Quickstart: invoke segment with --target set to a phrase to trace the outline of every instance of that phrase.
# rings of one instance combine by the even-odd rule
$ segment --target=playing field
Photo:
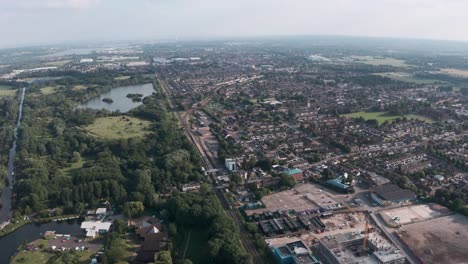
[[[350,118],[357,118],[361,117],[365,119],[366,120],[377,120],[378,124],[380,125],[386,121],[390,122],[395,120],[398,118],[402,118],[406,117],[408,119],[416,119],[427,122],[427,123],[431,123],[433,122],[431,119],[427,118],[417,115],[413,115],[413,114],[401,116],[395,115],[391,115],[386,112],[368,112],[360,111],[362,112],[358,112],[347,114],[342,115],[342,116]]]
[[[13,96],[17,95],[16,94],[17,89],[16,91],[16,89],[12,89],[12,87],[5,85],[0,85],[0,97]]]
[[[130,78],[132,76],[117,76],[119,77],[115,77],[114,80],[126,80]]]
[[[449,84],[445,81],[435,79],[421,78],[417,78],[411,74],[402,72],[386,72],[384,73],[373,73],[373,75],[376,75],[389,78],[394,80],[411,83],[422,84]]]
[[[42,94],[47,95],[54,94],[56,91],[57,87],[47,86],[48,87],[44,87],[40,89]]]
[[[71,60],[59,60],[61,61],[57,61],[47,62],[42,65],[49,67],[50,66],[54,66],[61,67],[71,62]]]
[[[382,57],[362,56],[352,56],[353,59],[357,62],[363,63],[376,66],[383,66],[404,67],[408,67],[411,65],[406,64],[404,60],[402,60],[386,57]]]
[[[105,139],[118,139],[139,137],[143,137],[144,135],[149,133],[148,128],[151,122],[134,117],[124,116],[114,116],[112,117],[107,117],[97,118],[94,123],[90,125],[85,128],[89,133],[97,137]]]

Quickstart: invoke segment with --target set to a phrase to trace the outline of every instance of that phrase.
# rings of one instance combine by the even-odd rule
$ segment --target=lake
[[[83,230],[80,229],[80,225],[76,219],[62,222],[54,222],[42,224],[28,224],[9,234],[0,238],[0,263],[9,263],[9,259],[14,255],[18,247],[22,245],[23,243],[28,242],[28,243],[37,239],[42,238],[42,234],[48,231],[55,231],[59,234],[68,234],[72,235],[83,234]]]
[[[147,84],[137,85],[125,86],[114,88],[108,92],[104,93],[97,97],[92,99],[85,103],[80,105],[78,108],[88,108],[100,110],[101,109],[106,109],[113,112],[118,110],[123,113],[127,112],[132,109],[141,105],[142,105],[142,102],[134,102],[131,98],[127,98],[127,94],[142,94],[143,98],[151,95],[154,91],[152,82]],[[106,103],[101,100],[105,98],[109,98],[113,100],[113,103]]]

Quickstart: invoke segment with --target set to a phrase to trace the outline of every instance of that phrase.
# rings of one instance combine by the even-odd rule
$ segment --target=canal
[[[8,185],[3,188],[2,193],[1,200],[2,206],[0,210],[0,224],[5,222],[9,220],[11,216],[12,198],[12,189],[14,182],[14,161],[16,154],[16,149],[18,134],[18,130],[21,124],[22,115],[23,111],[23,106],[26,90],[24,87],[22,90],[21,100],[19,105],[18,118],[17,123],[14,129],[14,139],[13,144],[9,152],[8,164],[7,173],[8,181]]]

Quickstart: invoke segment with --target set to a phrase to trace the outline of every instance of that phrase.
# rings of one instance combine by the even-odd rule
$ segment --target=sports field
[[[5,85],[0,85],[0,97],[13,96],[17,95],[16,94],[17,89],[16,91],[16,89],[12,89],[12,87]]]
[[[125,116],[113,116],[111,117],[107,117],[97,118],[94,123],[90,125],[85,128],[89,133],[99,138],[106,139],[121,139],[138,137],[142,137],[149,133],[148,128],[150,124],[150,121],[145,120],[133,117]]]
[[[357,62],[363,63],[376,66],[384,66],[403,67],[410,67],[404,60],[394,59],[396,58],[384,57],[363,56],[352,56],[353,59]]]
[[[428,123],[432,123],[434,122],[430,119],[422,116],[410,114],[410,115],[399,116],[397,115],[390,115],[389,113],[385,112],[368,112],[360,111],[362,112],[358,112],[347,114],[342,115],[342,116],[350,118],[357,118],[361,117],[365,119],[366,120],[377,120],[378,124],[380,125],[386,121],[390,122],[395,120],[398,118],[402,118],[406,117],[408,119],[416,119],[427,122]]]

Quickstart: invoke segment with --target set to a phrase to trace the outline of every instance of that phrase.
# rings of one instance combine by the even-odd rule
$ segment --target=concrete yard
[[[402,238],[418,256],[426,263],[446,263],[455,264],[468,263],[468,228],[468,218],[461,215],[457,214],[437,218],[421,222],[410,224],[404,226],[405,231],[400,234]]]
[[[294,189],[280,192],[269,195],[262,198],[262,201],[266,207],[254,210],[247,211],[248,216],[254,213],[260,213],[266,211],[278,211],[276,210],[287,211],[294,210],[297,212],[312,211],[317,210],[321,207],[331,207],[340,204],[332,198],[331,194],[316,185],[307,183],[307,184],[296,185]],[[332,207],[337,208],[339,207]]]
[[[449,214],[451,212],[446,208],[436,204],[425,204],[423,205],[418,205],[403,207],[387,210],[380,212],[385,220],[389,220],[399,218],[396,222],[398,224],[404,225],[412,223],[431,219]]]

